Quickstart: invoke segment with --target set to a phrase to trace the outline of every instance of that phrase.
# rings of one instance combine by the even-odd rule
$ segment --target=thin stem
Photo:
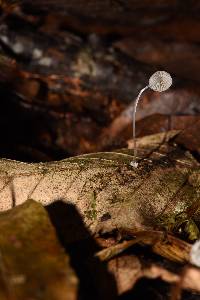
[[[134,103],[133,112],[133,138],[134,154],[134,163],[136,160],[137,152],[136,137],[135,127],[136,119],[136,113],[137,105],[143,92],[149,88],[149,86],[147,86],[141,90],[136,99]]]

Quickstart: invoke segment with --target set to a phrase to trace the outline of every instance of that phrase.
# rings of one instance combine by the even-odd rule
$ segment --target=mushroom
[[[165,71],[157,71],[150,77],[148,85],[142,89],[140,91],[135,101],[133,111],[133,136],[134,158],[132,162],[130,163],[133,167],[137,168],[138,164],[136,160],[137,153],[137,149],[135,133],[135,125],[136,113],[137,105],[143,92],[149,88],[153,90],[153,91],[162,92],[167,90],[172,84],[172,78],[169,73],[168,73]]]

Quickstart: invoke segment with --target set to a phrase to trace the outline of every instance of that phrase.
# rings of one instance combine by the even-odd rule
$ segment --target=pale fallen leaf
[[[24,163],[5,159],[0,159],[0,210],[5,210],[11,208],[13,204],[18,205],[31,198],[40,202],[45,206],[59,200],[69,203],[74,204],[81,215],[86,226],[92,234],[109,231],[118,228],[128,228],[138,230],[154,229],[159,224],[157,220],[161,217],[172,217],[182,212],[194,203],[198,203],[200,192],[199,180],[200,176],[199,165],[189,153],[168,145],[165,141],[169,141],[177,132],[147,137],[147,143],[143,138],[137,143],[144,148],[138,153],[142,157],[138,158],[139,168],[133,168],[130,164],[133,158],[133,150],[124,149],[117,152],[107,152],[83,155],[56,162],[33,164]],[[195,219],[199,220],[199,212],[196,212]]]

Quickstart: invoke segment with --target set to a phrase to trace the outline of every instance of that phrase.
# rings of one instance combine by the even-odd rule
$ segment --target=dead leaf
[[[124,256],[113,259],[108,262],[108,270],[114,275],[116,282],[117,286],[117,290],[119,295],[131,289],[137,281],[142,275],[142,268],[141,264],[139,260],[136,256],[132,255],[122,255]]]
[[[91,154],[70,158],[62,161],[36,164],[30,164],[3,159],[0,161],[1,189],[0,193],[1,203],[1,211],[13,207],[13,194],[15,198],[16,206],[31,198],[46,205],[59,200],[74,204],[80,213],[87,228],[93,233],[110,231],[117,228],[134,228],[140,230],[152,229],[159,225],[158,217],[172,217],[182,212],[194,203],[199,203],[199,185],[195,184],[199,177],[199,165],[191,155],[177,148],[169,148],[167,153],[164,149],[164,142],[173,137],[178,133],[174,132],[165,135],[159,135],[145,138],[140,141],[144,151],[140,151],[139,167],[135,170],[130,164],[133,159],[133,151],[129,150]],[[194,218],[199,219],[198,213]],[[193,175],[193,181],[189,180]]]
[[[55,235],[55,231],[50,222],[46,211],[41,205],[31,200],[7,212],[0,214],[0,225],[2,233],[0,237],[0,295],[2,300],[7,300],[44,299],[61,300],[59,299],[73,300],[77,299],[78,287],[78,280],[73,270],[70,265],[69,258],[61,247]]]
[[[137,244],[141,244],[150,245],[153,251],[154,252],[170,260],[181,263],[189,263],[190,259],[190,255],[191,245],[175,237],[164,232],[158,231],[149,231],[135,232],[132,230],[122,230],[123,234],[129,234],[129,236],[134,236],[135,238],[131,240],[125,241],[122,242],[102,250],[97,253],[96,255],[101,261],[105,261],[110,259],[118,255],[123,252],[130,247]]]
[[[176,143],[177,143],[183,146],[191,151],[198,152],[196,153],[200,154],[200,138],[199,134],[200,126],[200,121],[198,121],[196,122],[181,132],[181,134],[177,136],[176,140],[175,138]]]

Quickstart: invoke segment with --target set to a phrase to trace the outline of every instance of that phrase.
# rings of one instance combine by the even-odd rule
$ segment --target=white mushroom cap
[[[149,82],[149,86],[152,90],[160,92],[162,92],[168,89],[172,84],[172,78],[170,74],[165,71],[157,71],[150,77]]]

